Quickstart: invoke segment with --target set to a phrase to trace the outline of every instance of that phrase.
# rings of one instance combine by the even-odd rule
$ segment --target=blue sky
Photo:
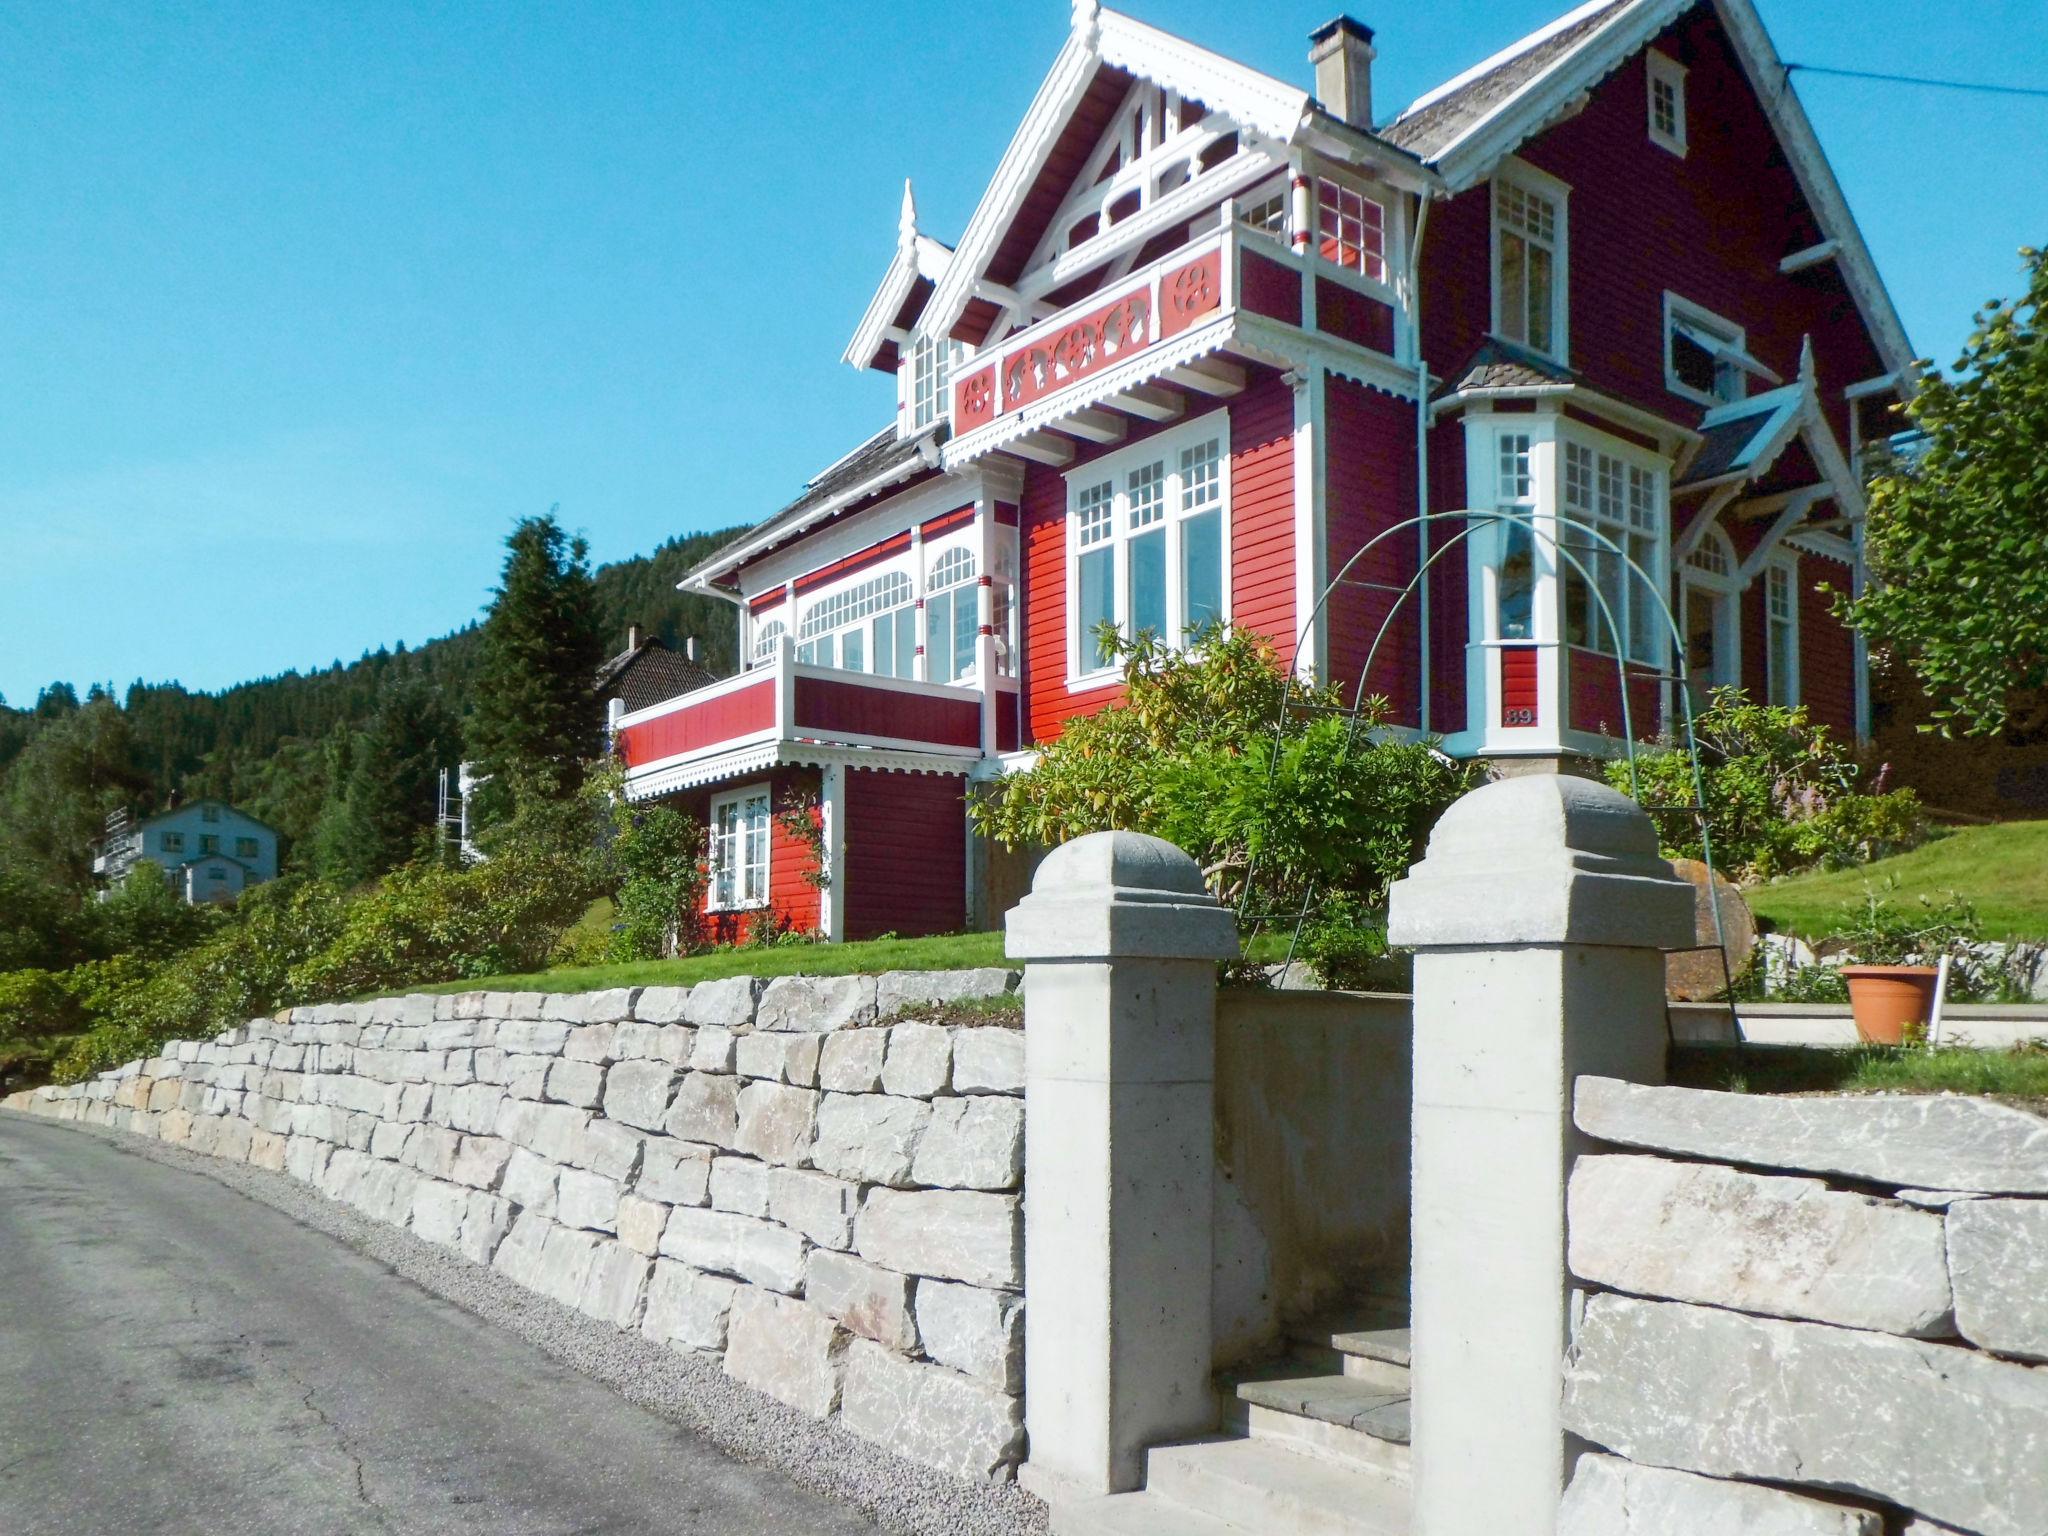
[[[642,552],[672,534],[763,517],[893,410],[887,381],[836,361],[892,249],[901,179],[913,175],[927,230],[956,236],[1066,29],[1065,0],[970,11],[925,0],[879,6],[238,4],[0,1],[0,566],[0,696],[22,705],[48,680],[171,680],[205,688],[445,633],[480,611],[512,519],[556,504],[603,561]],[[1975,306],[2017,287],[2017,247],[2048,239],[2040,166],[2048,103],[1805,77],[1800,87],[1919,350],[1948,362]],[[1783,56],[1802,62],[2038,85],[2048,81],[2048,9],[2034,0],[1761,0]],[[1550,18],[1569,0],[1441,0],[1359,13],[1380,32],[1376,90],[1382,114]],[[1134,0],[1138,15],[1259,67],[1306,84],[1305,38],[1334,0]]]

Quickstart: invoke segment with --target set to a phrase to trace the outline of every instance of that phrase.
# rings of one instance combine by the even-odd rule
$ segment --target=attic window
[[[950,415],[949,385],[951,368],[957,348],[956,341],[920,336],[911,352],[911,417],[913,430],[922,431]]]
[[[1750,374],[1775,384],[1777,377],[1747,352],[1744,329],[1668,291],[1665,296],[1665,382],[1671,392],[1710,406],[1744,399],[1748,392]]]
[[[1318,249],[1322,259],[1358,272],[1376,281],[1386,281],[1384,253],[1384,211],[1379,203],[1346,185],[1320,178],[1317,183]]]
[[[1685,68],[1663,54],[1653,51],[1647,54],[1648,106],[1648,132],[1653,142],[1675,154],[1684,156],[1687,150],[1685,87]]]

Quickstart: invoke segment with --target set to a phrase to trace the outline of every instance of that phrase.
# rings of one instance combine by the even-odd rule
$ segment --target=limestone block
[[[737,1150],[768,1162],[794,1167],[808,1160],[820,1096],[816,1090],[760,1081],[746,1083],[737,1096],[738,1125],[734,1145]]]
[[[459,1242],[468,1210],[470,1189],[435,1179],[422,1179],[414,1187],[410,1212],[410,1223],[412,1231],[424,1240],[452,1248]]]
[[[882,1080],[885,1092],[895,1095],[919,1098],[928,1098],[945,1090],[949,1084],[951,1071],[951,1033],[941,1025],[911,1023],[889,1028],[889,1042]]]
[[[410,1122],[423,1122],[430,1110],[432,1099],[432,1090],[424,1083],[405,1085],[401,1091],[398,1119]]]
[[[541,1020],[547,996],[536,992],[518,992],[510,995],[504,1012],[509,1018],[519,1020]]]
[[[555,1220],[564,1226],[607,1232],[616,1231],[621,1189],[619,1182],[599,1174],[578,1168],[566,1168],[559,1175]]]
[[[603,1111],[609,1119],[656,1132],[662,1128],[680,1075],[668,1062],[642,1059],[621,1061],[610,1068],[604,1090]]]
[[[593,1025],[615,1023],[635,1016],[635,1005],[641,990],[635,986],[600,990],[586,995],[584,1021]]]
[[[502,1087],[509,1080],[508,1064],[512,1058],[500,1048],[494,1046],[477,1050],[472,1053],[474,1074],[476,1081]]]
[[[877,1014],[875,977],[858,975],[831,977],[780,976],[769,981],[761,993],[754,1020],[759,1028],[770,1031],[824,1033],[874,1022]]]
[[[541,1004],[541,1015],[545,1020],[574,1024],[583,1022],[588,995],[579,993],[567,994],[545,994]]]
[[[1022,1238],[1021,1205],[1018,1197],[977,1192],[934,1190],[909,1192],[879,1187],[869,1193],[856,1225],[857,1252],[871,1261],[903,1272],[985,1286],[1019,1287],[1022,1283]]]
[[[462,1133],[446,1128],[421,1124],[410,1128],[402,1161],[433,1178],[452,1179],[463,1138]]]
[[[543,1021],[536,1016],[514,1016],[500,1023],[495,1044],[510,1054],[549,1056],[558,1056],[567,1040],[568,1026],[558,1021]]]
[[[380,1122],[372,1134],[369,1152],[373,1157],[394,1161],[405,1161],[406,1143],[417,1127],[397,1121]]]
[[[213,1151],[214,1155],[230,1161],[247,1161],[253,1127],[244,1119],[224,1119],[217,1122],[217,1136]],[[405,1219],[401,1213],[399,1220]]]
[[[2048,1525],[2048,1379],[2048,1373],[1959,1347],[1810,1323],[1751,1317],[1715,1308],[1598,1294],[1587,1300],[1565,1371],[1565,1428],[1629,1459],[1720,1476],[1822,1486],[1886,1501],[1983,1536],[2038,1536]]]
[[[408,1025],[424,1025],[432,1023],[436,1016],[437,997],[432,994],[412,993],[400,998],[396,1022]]]
[[[738,1156],[720,1156],[713,1160],[709,1184],[710,1204],[714,1209],[763,1218],[769,1214],[772,1170],[770,1166],[750,1158]]]
[[[502,1089],[490,1084],[477,1083],[453,1089],[449,1122],[452,1128],[475,1134],[489,1134],[495,1131],[498,1113],[506,1097]]]
[[[821,1036],[756,1033],[737,1037],[735,1049],[735,1071],[743,1078],[759,1078],[812,1087],[817,1081]]]
[[[715,1025],[729,1028],[749,1025],[754,1021],[755,1003],[760,983],[751,976],[738,976],[699,983],[691,989],[684,1005],[683,1021],[694,1026]]]
[[[500,1186],[506,1198],[522,1208],[539,1216],[551,1218],[555,1212],[560,1169],[558,1165],[523,1147],[513,1148]]]
[[[733,1297],[741,1287],[727,1278],[707,1275],[687,1265],[667,1260],[656,1260],[649,1284],[641,1328],[646,1336],[681,1350],[723,1350],[726,1346],[728,1317]]]
[[[956,1029],[953,1036],[953,1088],[961,1094],[1022,1094],[1024,1086],[1025,1044],[1023,1029],[997,1026],[981,1026]]]
[[[1742,1536],[1883,1536],[1884,1524],[1876,1512],[1827,1503],[1782,1490],[1634,1464],[1619,1458],[1591,1453],[1581,1458],[1558,1510],[1556,1536],[1676,1536],[1680,1533],[1740,1532]]]
[[[501,1106],[496,1135],[556,1162],[566,1161],[568,1148],[589,1122],[589,1112],[565,1105],[508,1099]]]
[[[516,1211],[511,1203],[500,1196],[483,1191],[472,1191],[459,1245],[460,1251],[474,1263],[489,1264],[512,1223]]]
[[[1023,1346],[1024,1304],[1016,1295],[932,1279],[918,1281],[914,1311],[925,1354],[935,1361],[1007,1392],[1022,1392],[1024,1367]]]
[[[637,1169],[644,1136],[635,1130],[601,1118],[594,1118],[567,1139],[564,1161],[622,1182],[630,1181]]]
[[[658,1025],[671,1025],[683,1022],[689,988],[673,986],[657,986],[642,988],[633,1004],[632,1015],[636,1020]]]
[[[580,1309],[586,1285],[605,1239],[593,1232],[569,1229],[556,1225],[548,1232],[533,1288],[565,1306]]]
[[[1922,1337],[1947,1336],[1954,1322],[1941,1216],[1903,1205],[1830,1189],[1820,1180],[1753,1174],[1713,1164],[1685,1163],[1641,1155],[1580,1156],[1570,1181],[1568,1204],[1570,1266],[1577,1277],[1615,1290]]]
[[[464,1051],[475,1047],[481,1036],[480,1019],[450,1019],[432,1022],[424,1027],[422,1038],[426,1050],[437,1052]]]
[[[688,1207],[674,1208],[660,1240],[659,1253],[710,1272],[729,1275],[772,1290],[794,1293],[802,1288],[808,1243],[802,1236],[772,1222],[731,1213]]]
[[[811,1160],[816,1168],[845,1178],[887,1184],[908,1183],[918,1144],[930,1123],[932,1108],[926,1101],[875,1094],[826,1094],[820,1102]]]
[[[989,1479],[1008,1476],[1023,1451],[1022,1400],[940,1367],[906,1361],[870,1341],[854,1339],[847,1352],[840,1421],[846,1430],[904,1457],[959,1477]]]
[[[877,1005],[880,1018],[887,1019],[914,1008],[1002,996],[1014,987],[1018,974],[1000,967],[942,971],[898,971],[881,974],[877,982]]]
[[[734,1071],[736,1064],[736,1043],[738,1038],[730,1028],[715,1025],[700,1028],[695,1031],[689,1063],[694,1070],[706,1072],[727,1073]]]
[[[547,1075],[545,1095],[548,1099],[584,1108],[594,1108],[601,1102],[605,1075],[603,1066],[593,1062],[573,1060],[565,1057],[554,1061]]]
[[[818,1080],[820,1087],[838,1093],[869,1093],[879,1091],[889,1032],[879,1027],[838,1032],[823,1038]]]
[[[828,1418],[838,1404],[840,1365],[847,1337],[829,1317],[800,1301],[749,1288],[735,1295],[731,1303],[724,1371],[729,1376],[817,1419]]]
[[[492,1190],[499,1186],[514,1149],[511,1144],[495,1137],[470,1135],[463,1137],[449,1175],[456,1182],[479,1190]]]
[[[1955,1290],[1956,1316],[1961,1335],[1984,1349],[2032,1360],[2048,1362],[2048,1201],[1996,1200],[1961,1201],[1949,1207],[1946,1226],[1949,1267]]]
[[[258,1129],[252,1132],[248,1159],[252,1166],[272,1171],[283,1171],[287,1149],[287,1138],[271,1130]]]
[[[694,1044],[694,1031],[686,1025],[628,1022],[618,1025],[614,1047],[615,1059],[619,1061],[660,1061],[678,1068],[688,1065]]]
[[[638,1330],[652,1259],[619,1241],[601,1241],[595,1250],[576,1307],[586,1315],[625,1330]]]
[[[853,1248],[854,1223],[861,1202],[858,1185],[820,1173],[787,1168],[771,1169],[768,1214],[781,1223],[803,1233],[821,1246],[844,1251]]]
[[[564,1045],[562,1054],[565,1059],[606,1065],[616,1059],[615,1048],[618,1027],[616,1023],[594,1023],[572,1029]]]
[[[292,1177],[306,1183],[316,1184],[320,1182],[329,1151],[327,1144],[314,1138],[293,1134],[287,1140],[285,1159],[285,1171]]]
[[[518,1216],[492,1256],[491,1266],[517,1284],[536,1290],[548,1234],[555,1229],[552,1222],[530,1211]]]
[[[711,1158],[700,1149],[688,1147],[665,1138],[650,1138],[644,1143],[642,1162],[633,1185],[634,1191],[646,1198],[670,1205],[702,1206],[707,1203]]]
[[[344,1197],[346,1201],[371,1219],[402,1227],[410,1213],[413,1193],[422,1178],[417,1172],[399,1165],[366,1158],[364,1166]]]
[[[512,1055],[506,1057],[502,1083],[510,1097],[525,1100],[537,1100],[544,1096],[547,1073],[554,1062],[554,1058],[535,1055]]]
[[[936,1099],[930,1124],[919,1145],[911,1174],[916,1183],[948,1188],[994,1190],[1014,1189],[1022,1182],[1024,1106],[1020,1099],[994,1096]]]
[[[805,1287],[805,1299],[853,1333],[907,1354],[918,1347],[918,1329],[912,1312],[913,1281],[908,1277],[845,1254],[821,1250],[811,1255]]]
[[[1631,1146],[1748,1165],[1835,1174],[1879,1184],[1986,1193],[2048,1194],[2048,1118],[1985,1099],[1951,1095],[1917,1096],[1866,1095],[1782,1097],[1627,1084],[1610,1078],[1580,1077],[1576,1088],[1575,1119],[1580,1129],[1593,1136]]]
[[[658,1250],[660,1237],[668,1218],[670,1206],[628,1192],[620,1196],[617,1211],[616,1228],[621,1241],[637,1252],[653,1256]]]
[[[668,1134],[678,1139],[729,1148],[737,1145],[739,1081],[734,1077],[698,1071],[686,1075],[679,1084],[664,1126]]]

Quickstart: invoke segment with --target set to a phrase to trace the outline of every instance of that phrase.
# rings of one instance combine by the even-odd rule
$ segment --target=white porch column
[[[847,825],[846,800],[847,766],[839,763],[828,763],[821,768],[820,809],[826,883],[820,891],[820,929],[827,941],[838,942],[845,941],[846,884],[845,857]]]
[[[1425,859],[1392,889],[1389,940],[1415,949],[1412,1264],[1414,1536],[1549,1536],[1572,1456],[1561,1420],[1561,1364],[1569,1335],[1564,1191],[1576,1145],[1570,1102],[1575,1079],[1586,1072],[1641,1082],[1661,1081],[1665,1060],[1663,948],[1692,942],[1694,894],[1659,857],[1651,819],[1611,787],[1551,773],[1498,780],[1463,797],[1435,826]]]
[[[976,591],[977,615],[976,677],[981,691],[980,747],[985,758],[997,755],[997,711],[999,698],[994,627],[994,575],[996,556],[994,504],[986,492],[977,499],[976,516],[978,581]]]
[[[1008,914],[1008,954],[1026,962],[1026,1200],[1028,1486],[1051,1503],[1138,1488],[1147,1444],[1214,1428],[1211,1309],[1215,962],[1239,953],[1234,919],[1208,894],[1194,860],[1164,840],[1122,831],[1089,835],[1056,849],[1040,866],[1030,895]]]

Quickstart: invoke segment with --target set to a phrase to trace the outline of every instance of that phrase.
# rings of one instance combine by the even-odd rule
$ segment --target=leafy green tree
[[[2029,737],[2048,727],[2048,333],[2043,327],[2048,298],[2048,256],[2029,248],[2027,292],[2018,300],[1991,303],[1979,313],[1952,380],[1930,372],[1905,410],[1925,443],[1873,482],[1866,544],[1875,582],[1845,611],[1873,642],[1896,648],[1933,701],[1933,719],[1944,734],[1991,735],[2008,729]]]
[[[322,820],[318,861],[322,876],[353,885],[391,871],[413,855],[423,833],[434,824],[439,770],[453,767],[457,736],[455,723],[426,684],[410,678],[390,688],[371,726],[354,741],[336,813]]]
[[[58,890],[80,891],[89,883],[92,845],[102,834],[107,813],[147,797],[151,785],[133,762],[132,740],[126,716],[112,700],[102,697],[51,716],[10,766],[0,792],[0,861],[17,861],[33,877]]]
[[[584,539],[568,535],[551,514],[520,521],[507,541],[509,554],[482,631],[482,654],[476,705],[467,730],[472,758],[492,783],[484,808],[487,819],[501,819],[515,803],[529,798],[560,799],[572,794],[581,782],[582,764],[597,748],[602,721],[593,678],[604,653]]]
[[[1412,863],[1437,816],[1473,782],[1473,771],[1423,743],[1404,741],[1385,731],[1386,701],[1369,699],[1354,724],[1337,689],[1290,682],[1265,637],[1235,627],[1216,626],[1187,651],[1169,651],[1147,634],[1128,642],[1105,629],[1104,643],[1121,662],[1126,693],[1121,705],[1070,723],[1030,771],[1009,776],[974,805],[981,829],[1008,846],[1052,846],[1093,831],[1122,828],[1166,837],[1195,856],[1220,900],[1287,915],[1286,928],[1306,901],[1304,949],[1333,985],[1356,984],[1364,964],[1383,952],[1385,887]]]

